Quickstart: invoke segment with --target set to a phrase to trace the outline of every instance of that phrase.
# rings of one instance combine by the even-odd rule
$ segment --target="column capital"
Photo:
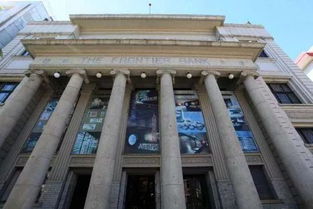
[[[114,69],[110,71],[110,75],[114,76],[118,76],[116,75],[120,74],[124,75],[127,79],[128,82],[131,83],[130,75],[130,71],[126,68],[117,68],[115,69]]]
[[[130,71],[126,68],[118,68],[114,69],[110,71],[110,75],[113,75],[122,74],[128,77],[130,76]]]
[[[50,88],[53,89],[51,86],[51,84],[47,73],[43,70],[28,70],[24,72],[24,74],[25,76],[30,78],[32,74],[33,75],[36,75],[40,77],[44,82],[45,85]]]
[[[156,71],[157,78],[156,81],[158,85],[160,82],[160,77],[165,74],[169,74],[171,76],[173,84],[175,83],[175,77],[176,71],[174,70],[163,68],[165,69],[160,69]]]
[[[67,75],[71,75],[76,73],[80,75],[84,80],[84,82],[88,84],[89,82],[89,80],[86,72],[85,69],[81,68],[77,68],[75,69],[71,69],[66,71],[65,74]]]
[[[243,71],[240,73],[240,77],[246,77],[251,76],[255,78],[259,76],[259,73],[255,71]]]
[[[203,84],[203,82],[206,76],[207,77],[209,75],[213,75],[214,77],[218,77],[222,74],[221,73],[217,71],[212,71],[204,70],[202,71],[201,72],[201,76],[199,80],[199,84]]]
[[[205,71],[201,71],[201,76],[205,77],[209,75],[215,75],[213,76],[218,77],[222,74],[220,72],[216,71],[211,71],[203,70]]]
[[[161,76],[163,74],[167,73],[171,75],[175,75],[176,73],[176,71],[175,70],[167,69],[160,69],[156,71],[157,76]]]
[[[43,70],[28,70],[24,72],[24,75],[27,77],[29,77],[33,74],[39,75],[39,76],[43,77],[43,78],[47,76],[47,73]]]

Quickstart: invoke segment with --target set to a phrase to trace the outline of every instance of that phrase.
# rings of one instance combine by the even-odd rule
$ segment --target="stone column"
[[[115,158],[116,151],[118,145],[121,121],[122,112],[123,108],[123,103],[127,78],[126,76],[130,74],[128,70],[115,70],[110,73],[116,76],[115,77],[109,102],[99,141],[98,148],[90,182],[87,196],[84,209],[110,209],[110,195],[114,172]]]
[[[226,163],[232,184],[234,189],[236,201],[239,209],[261,209],[262,207],[258,194],[249,169],[234,128],[228,113],[228,111],[221,93],[216,80],[215,76],[220,74],[217,72],[209,72],[203,71],[202,73],[205,77],[204,82],[214,115],[223,150]]]
[[[28,76],[30,77],[25,76],[18,86],[6,101],[4,106],[1,108],[0,117],[0,148],[1,148],[5,140],[8,136],[17,123],[23,112],[37,91],[39,87],[42,82],[42,76],[35,73],[33,73]]]
[[[176,117],[176,112],[173,88],[172,79],[171,74],[175,74],[175,71],[164,70],[160,70],[156,73],[160,75],[160,115],[160,121],[161,143],[161,209],[186,209],[184,186],[181,160],[179,139],[177,130]]]
[[[259,87],[256,81],[252,75],[245,74],[246,78],[244,81],[244,85],[250,98],[252,102],[273,145],[287,172],[299,194],[303,200],[306,207],[308,209],[313,207],[313,197],[312,193],[313,189],[313,167],[308,163],[313,161],[312,154],[304,147],[303,143],[296,145],[293,142],[293,140],[302,140],[293,137],[288,134],[286,129],[281,125],[274,111],[270,106]]]
[[[4,206],[4,209],[31,209],[40,190],[41,186],[45,179],[50,163],[65,130],[67,121],[75,106],[75,103],[80,91],[83,81],[83,77],[78,73],[82,73],[82,71],[77,72],[73,71],[70,80],[63,93],[56,108],[52,114],[41,135],[25,166],[9,196],[7,201]]]

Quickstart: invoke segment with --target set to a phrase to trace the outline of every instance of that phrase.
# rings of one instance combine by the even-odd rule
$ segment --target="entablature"
[[[176,76],[185,76],[186,72],[190,72],[195,76],[200,76],[202,70],[211,70],[218,71],[225,74],[231,73],[239,75],[241,71],[256,71],[257,67],[251,59],[228,59],[216,58],[198,57],[156,56],[37,56],[29,67],[33,70],[43,70],[50,75],[57,71],[64,74],[67,70],[80,68],[85,69],[89,76],[95,76],[96,73],[100,72],[104,75],[109,75],[110,71],[115,68],[126,68],[130,70],[132,76],[139,76],[143,71],[149,75],[156,75],[156,71],[161,68],[166,68],[176,70]]]
[[[48,56],[87,55],[95,56],[98,55],[141,55],[184,56],[191,56],[215,58],[223,58],[250,59],[255,61],[265,45],[264,43],[252,42],[253,43],[245,42],[233,42],[211,41],[176,40],[144,39],[23,39],[22,42],[26,49],[30,52],[33,57],[42,56]]]

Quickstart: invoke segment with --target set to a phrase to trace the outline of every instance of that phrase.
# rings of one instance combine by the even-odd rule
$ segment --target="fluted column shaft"
[[[72,112],[81,87],[83,82],[82,76],[75,72],[71,77],[55,109],[45,127],[36,145],[16,183],[3,209],[31,209],[41,188],[50,165],[50,162],[56,150],[60,140],[65,130],[67,122]]]
[[[256,81],[252,75],[248,75],[244,81],[244,85],[251,100],[258,114],[262,121],[263,126],[265,127],[266,131],[270,137],[271,141],[275,148],[287,172],[293,183],[303,200],[305,204],[307,209],[312,208],[313,206],[313,197],[312,193],[313,189],[313,169],[306,160],[302,156],[306,156],[310,157],[311,161],[313,160],[312,154],[305,148],[303,144],[297,145],[298,146],[303,146],[300,152],[292,141],[293,139],[281,125],[279,121],[276,117],[276,115],[263,95]]]
[[[4,106],[1,108],[0,117],[0,147],[2,147],[3,143],[17,123],[17,122],[25,109],[37,91],[42,81],[42,77],[37,74],[33,73],[28,77],[24,77],[18,86],[6,101]]]
[[[176,113],[172,79],[170,71],[157,71],[160,75],[160,114],[161,148],[161,205],[162,209],[186,209],[185,198],[183,177],[182,170],[182,166],[180,152],[179,138],[177,130],[176,117]]]
[[[262,207],[257,191],[255,186],[243,152],[242,150],[234,128],[228,113],[228,111],[221,93],[216,80],[215,75],[218,75],[218,73],[210,72],[202,72],[202,74],[206,76],[204,81],[206,89],[214,115],[224,154],[226,163],[230,177],[234,190],[237,204],[239,209],[261,209]]]
[[[117,70],[113,73],[116,73],[110,98],[105,118],[103,125],[97,152],[95,162],[94,164],[88,192],[85,204],[85,209],[110,209],[110,199],[111,187],[114,173],[114,169],[117,146],[118,145],[120,129],[122,112],[123,108],[123,102],[125,94],[126,83],[127,79],[126,76],[130,72],[127,70]]]

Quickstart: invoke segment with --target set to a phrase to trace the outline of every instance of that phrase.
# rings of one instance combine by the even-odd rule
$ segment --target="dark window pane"
[[[288,94],[282,93],[276,93],[276,95],[280,103],[285,104],[291,104],[291,101],[287,95]]]
[[[258,193],[261,200],[265,200],[276,199],[276,197],[272,188],[267,179],[263,169],[263,166],[249,166],[250,171],[255,185]]]
[[[268,57],[268,56],[263,49],[259,56],[260,57]]]
[[[299,128],[295,129],[297,130],[299,134],[302,138],[305,143],[309,144],[313,144],[313,128]]]
[[[4,86],[3,84],[2,90],[5,91],[13,91],[16,86],[16,84],[5,84]]]
[[[283,90],[279,84],[269,84],[271,88],[274,92],[282,92]]]
[[[0,102],[3,103],[4,103],[7,98],[9,95],[9,93],[0,92]]]
[[[158,95],[156,90],[152,89],[142,89],[140,90],[135,90],[132,94],[129,113],[126,136],[125,151],[127,153],[159,153],[159,138],[158,115]]]
[[[180,141],[180,149],[182,154],[187,154],[208,153],[208,141],[206,133],[206,129],[203,116],[198,97],[195,91],[191,90],[175,90],[176,113],[177,127],[178,132]]]
[[[292,93],[289,93],[288,96],[291,102],[291,103],[296,104],[300,104],[300,102],[298,98]]]
[[[286,84],[281,84],[281,86],[284,92],[292,92],[288,85]]]

